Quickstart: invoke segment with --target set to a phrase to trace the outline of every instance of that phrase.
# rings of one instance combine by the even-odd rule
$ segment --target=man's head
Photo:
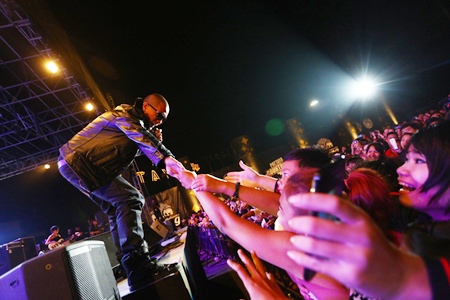
[[[421,126],[419,124],[411,122],[410,122],[403,124],[400,129],[401,130],[401,134],[409,133],[413,134],[420,130],[421,128]]]
[[[327,153],[321,149],[307,148],[293,150],[286,154],[283,159],[282,174],[278,187],[281,194],[285,183],[287,179],[294,174],[303,169],[308,169],[312,168],[316,170],[321,168],[330,163],[330,159]]]
[[[146,116],[149,120],[152,125],[157,126],[163,123],[167,118],[169,114],[170,110],[169,105],[167,101],[162,95],[156,94],[150,94],[143,100],[143,104],[142,108]]]

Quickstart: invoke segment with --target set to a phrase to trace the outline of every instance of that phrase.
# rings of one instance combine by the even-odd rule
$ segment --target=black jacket
[[[104,113],[95,119],[59,149],[60,154],[73,170],[83,181],[91,191],[105,184],[125,171],[129,166],[137,154],[139,150],[144,154],[156,165],[163,167],[164,158],[173,155],[149,130],[149,122],[141,109],[142,105],[141,100],[133,106],[125,104],[120,105],[113,110]]]

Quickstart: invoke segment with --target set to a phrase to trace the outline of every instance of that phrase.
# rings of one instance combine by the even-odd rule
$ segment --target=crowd
[[[450,294],[450,141],[449,102],[442,107],[425,111],[400,124],[371,131],[369,136],[360,135],[338,154],[319,147],[292,150],[284,156],[281,178],[277,179],[257,172],[241,162],[242,171],[228,173],[224,179],[205,174],[198,174],[186,170],[175,175],[185,187],[193,189],[202,206],[202,222],[190,225],[213,224],[250,253],[250,257],[242,251],[238,252],[243,265],[230,260],[229,264],[241,277],[252,299],[282,299],[287,298],[271,274],[266,273],[260,258],[287,271],[305,299],[443,299]],[[243,201],[248,212],[256,209],[276,218],[274,228],[263,226],[254,219],[249,223],[238,211]],[[312,193],[317,174],[321,174],[318,187],[327,188],[334,193]],[[323,171],[333,169],[334,174],[327,174]]]
[[[372,131],[370,137],[360,136],[350,145],[350,151],[344,161],[325,149],[310,148],[296,149],[284,155],[280,179],[260,174],[242,163],[242,171],[230,172],[224,179],[187,170],[163,144],[161,131],[156,128],[167,119],[170,110],[169,103],[161,94],[151,94],[144,98],[137,98],[134,105],[122,104],[96,118],[60,148],[58,167],[62,176],[76,188],[97,204],[108,217],[111,235],[118,250],[117,256],[127,275],[130,291],[136,291],[174,272],[178,264],[162,265],[150,256],[149,246],[144,239],[141,214],[145,199],[141,192],[121,175],[137,154],[142,154],[194,192],[208,217],[202,224],[215,226],[249,252],[251,259],[242,251],[237,252],[245,266],[229,260],[230,267],[237,271],[253,299],[282,299],[286,297],[271,274],[267,275],[260,258],[286,271],[306,299],[444,299],[449,296],[450,222],[450,123],[448,119],[449,103],[436,110],[430,110],[396,126]],[[220,195],[226,195],[242,201],[256,209],[251,217],[256,217],[252,223],[229,208]],[[273,226],[263,226],[263,220],[258,216],[277,216]]]

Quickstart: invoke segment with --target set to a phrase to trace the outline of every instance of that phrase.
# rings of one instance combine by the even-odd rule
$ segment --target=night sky
[[[137,1],[47,0],[43,2],[66,31],[103,92],[111,95],[116,104],[133,102],[134,98],[156,92],[165,96],[170,103],[171,111],[168,122],[161,126],[164,134],[164,144],[178,157],[188,156],[193,162],[201,162],[215,154],[229,151],[231,139],[247,134],[256,151],[264,151],[284,142],[285,133],[275,136],[267,135],[266,126],[270,120],[296,118],[301,121],[311,145],[321,137],[332,137],[341,115],[350,112],[356,122],[367,116],[377,119],[385,113],[376,98],[370,105],[351,104],[345,92],[345,82],[366,72],[378,78],[383,84],[378,98],[386,101],[400,120],[405,120],[422,109],[433,107],[450,93],[450,12],[447,0],[416,1],[247,1]],[[27,235],[46,236],[50,225],[57,224],[66,228],[85,221],[97,208],[63,180],[55,170],[42,174],[37,170],[0,182],[2,201],[8,202],[1,211],[0,244]],[[307,105],[312,98],[320,99],[322,105],[312,112]]]

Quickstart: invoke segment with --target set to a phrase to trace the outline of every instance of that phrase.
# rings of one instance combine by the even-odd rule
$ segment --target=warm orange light
[[[57,74],[55,73],[59,72],[59,66],[53,61],[47,61],[45,64],[46,69],[53,74]]]
[[[89,104],[88,102],[85,106],[86,110],[90,111],[94,110],[94,105],[93,104],[89,102]]]

